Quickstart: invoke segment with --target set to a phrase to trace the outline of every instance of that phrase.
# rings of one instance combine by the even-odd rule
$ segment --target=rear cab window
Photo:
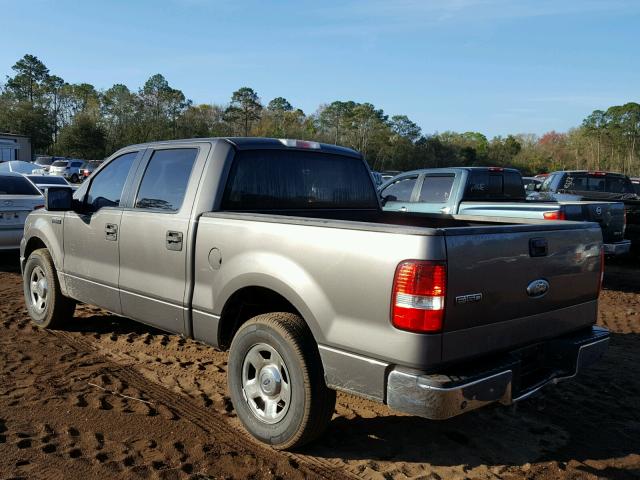
[[[41,193],[30,181],[23,177],[15,176],[8,176],[0,175],[0,195],[41,195]]]
[[[525,200],[526,196],[520,172],[504,170],[486,170],[472,170],[469,172],[463,200],[468,201],[490,201],[507,200],[512,201]]]
[[[561,189],[571,191],[596,192],[608,193],[629,194],[635,193],[630,180],[626,177],[618,175],[612,175],[604,173],[571,173],[567,174],[559,187]]]
[[[251,211],[272,210],[326,209],[379,209],[376,192],[369,172],[361,159],[331,153],[280,149],[266,150],[242,150],[237,153],[232,164],[222,202],[222,210],[247,210]]]
[[[69,164],[68,163],[67,161],[54,161],[51,166],[54,167],[65,167]]]

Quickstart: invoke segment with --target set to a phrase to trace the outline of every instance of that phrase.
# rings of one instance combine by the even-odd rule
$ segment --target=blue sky
[[[390,115],[405,114],[420,125],[425,133],[476,130],[489,136],[513,133],[542,133],[554,129],[560,132],[577,125],[593,110],[640,99],[640,1],[596,0],[565,1],[451,0],[242,1],[202,0],[76,1],[0,0],[3,13],[0,55],[0,79],[11,73],[10,67],[25,53],[35,54],[56,74],[71,82],[88,82],[103,90],[118,82],[137,90],[153,73],[160,73],[195,102],[227,103],[232,92],[243,85],[253,87],[265,102],[280,95],[308,113],[333,100],[369,101]]]

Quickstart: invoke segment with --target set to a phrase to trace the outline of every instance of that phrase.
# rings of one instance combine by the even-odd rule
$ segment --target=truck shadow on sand
[[[304,448],[303,453],[320,457],[389,462],[428,463],[433,466],[465,466],[471,468],[483,465],[517,465],[545,461],[567,462],[593,460],[603,462],[609,466],[608,478],[614,477],[621,457],[640,453],[640,414],[637,407],[640,402],[640,335],[632,334],[612,334],[611,348],[599,363],[586,370],[575,379],[546,388],[536,396],[511,407],[491,406],[445,421],[430,421],[422,418],[400,415],[388,410],[386,416],[380,415],[380,408],[371,411],[371,419],[355,414],[355,418],[338,417],[333,420],[326,435],[314,444]],[[639,472],[636,458],[635,472],[622,468],[623,479]],[[362,412],[362,401],[352,400],[361,407],[353,410]]]

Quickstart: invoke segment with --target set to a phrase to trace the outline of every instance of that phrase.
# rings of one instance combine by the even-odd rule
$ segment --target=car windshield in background
[[[55,167],[66,167],[68,163],[67,161],[56,161],[50,166]]]
[[[29,176],[29,179],[33,182],[37,184],[46,184],[67,185],[68,183],[64,178],[60,176],[44,175],[38,176]]]
[[[26,178],[19,176],[8,176],[0,175],[0,195],[41,195],[40,191],[30,182]]]
[[[223,209],[232,210],[279,210],[302,209],[378,209],[377,197],[370,175],[361,159],[319,152],[275,150],[247,150],[238,153],[233,163],[223,199]]]
[[[631,183],[626,177],[605,175],[573,174],[568,174],[559,188],[560,189],[571,191],[581,191],[624,194],[633,194],[635,192]]]
[[[44,166],[51,165],[53,162],[53,158],[49,157],[38,157],[37,159],[36,157],[35,163],[38,165],[46,165]]]

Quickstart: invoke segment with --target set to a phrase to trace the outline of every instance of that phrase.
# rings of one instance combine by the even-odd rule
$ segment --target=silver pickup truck
[[[602,237],[598,224],[391,213],[382,211],[368,166],[360,154],[350,149],[297,140],[225,138],[162,142],[131,146],[114,154],[71,196],[69,189],[48,189],[45,209],[28,215],[21,251],[25,301],[35,325],[54,329],[71,320],[76,301],[97,305],[116,313],[229,351],[228,386],[238,416],[251,435],[278,448],[294,448],[320,435],[334,412],[336,389],[388,404],[393,409],[433,419],[444,419],[496,402],[510,404],[529,396],[544,386],[575,375],[606,351],[608,332],[595,326],[603,266]]]
[[[625,229],[625,205],[619,201],[585,201],[579,198],[561,199],[531,200],[527,198],[520,172],[515,169],[496,167],[455,167],[417,170],[404,173],[395,177],[379,187],[384,209],[390,211],[454,214],[489,217],[533,218],[537,219],[583,221],[596,222],[601,226],[605,251],[607,255],[624,255],[630,251],[631,242],[624,239]]]

